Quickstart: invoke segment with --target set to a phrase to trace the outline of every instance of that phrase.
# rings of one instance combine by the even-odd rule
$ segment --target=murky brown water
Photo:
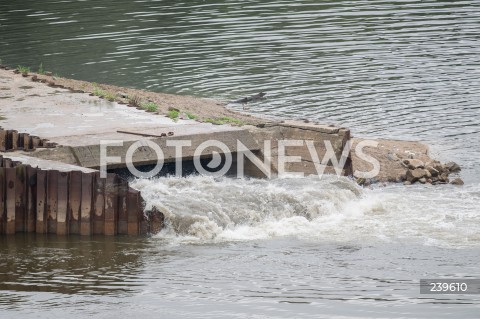
[[[251,106],[252,113],[298,118],[349,126],[355,135],[426,140],[438,156],[460,162],[467,185],[463,188],[439,187],[386,188],[353,192],[355,186],[347,181],[341,186],[329,182],[287,180],[268,183],[197,178],[139,183],[151,205],[161,205],[171,213],[171,227],[157,238],[129,239],[90,239],[20,236],[0,239],[0,318],[100,317],[105,318],[136,316],[148,318],[253,318],[257,317],[320,318],[479,318],[478,296],[419,296],[418,279],[432,277],[480,277],[479,199],[480,155],[480,1],[268,1],[129,1],[32,1],[0,1],[0,58],[9,65],[25,64],[36,70],[40,63],[53,72],[76,78],[174,93],[199,95],[229,100],[266,90],[269,99]]]

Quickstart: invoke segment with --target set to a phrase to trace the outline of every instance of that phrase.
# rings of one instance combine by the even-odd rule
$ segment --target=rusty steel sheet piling
[[[46,233],[46,208],[47,186],[47,171],[43,170],[37,170],[37,182],[36,186],[37,190],[36,205],[36,226],[35,231],[38,233]]]
[[[49,148],[56,147],[56,143],[49,142],[47,139],[42,139],[37,136],[33,136],[27,133],[20,133],[15,130],[6,130],[0,127],[0,152],[9,152],[19,150],[29,151],[33,151],[38,148]]]
[[[27,165],[27,177],[26,182],[27,190],[26,223],[26,227],[25,231],[30,233],[31,232],[35,232],[36,222],[35,218],[36,214],[37,183],[37,169]]]
[[[26,216],[26,171],[26,167],[22,165],[19,165],[15,167],[16,176],[15,187],[15,232],[25,232]]]
[[[0,168],[0,234],[5,233],[6,231],[6,224],[5,205],[6,201],[5,194],[6,190],[5,189],[6,182],[5,184],[5,168],[1,167]],[[1,163],[0,164],[3,164],[3,159],[0,159]]]
[[[116,175],[109,173],[106,178],[101,178],[99,172],[84,172],[79,170],[65,171],[50,169],[42,169],[11,160],[0,155],[0,234],[11,234],[25,232],[33,232],[45,234],[70,235],[104,235],[108,236],[121,235],[137,236],[160,231],[163,226],[163,214],[156,210],[144,212],[144,202],[139,191],[130,188],[127,182]]]
[[[68,216],[69,223],[68,225],[70,234],[80,234],[80,222],[81,210],[82,188],[82,172],[78,171],[70,171],[69,189],[68,212]]]

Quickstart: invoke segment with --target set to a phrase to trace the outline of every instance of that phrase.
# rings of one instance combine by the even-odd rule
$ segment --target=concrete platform
[[[43,83],[35,82],[5,70],[0,69],[0,126],[6,129],[16,130],[20,133],[26,133],[48,139],[52,142],[65,146],[85,146],[99,143],[103,139],[119,139],[127,141],[139,140],[139,134],[159,136],[163,133],[173,132],[175,136],[189,135],[233,131],[242,129],[226,125],[215,125],[208,123],[201,123],[191,120],[182,120],[174,121],[167,117],[112,102],[84,93],[73,93],[67,89],[49,87]]]

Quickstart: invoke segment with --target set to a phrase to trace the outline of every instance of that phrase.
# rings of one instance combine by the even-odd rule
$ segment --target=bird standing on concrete
[[[255,102],[261,100],[266,99],[265,95],[267,94],[263,92],[261,92],[255,95],[249,96],[230,102],[231,103],[235,103],[237,104],[242,103],[244,111],[246,109],[249,102]]]

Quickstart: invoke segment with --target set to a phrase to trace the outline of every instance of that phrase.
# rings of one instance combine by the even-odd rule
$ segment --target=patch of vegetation
[[[39,65],[37,73],[43,75],[45,74],[45,70],[43,66],[43,63],[39,63],[41,64]]]
[[[104,90],[94,84],[94,89],[92,90],[92,94],[99,97],[106,99],[110,101],[114,101],[115,100],[117,96],[114,93],[107,91]]]
[[[169,110],[167,114],[167,118],[168,117],[174,120],[177,120],[179,116],[179,111],[175,110]]]
[[[106,93],[105,91],[100,88],[95,86],[92,92],[95,96],[103,97]]]
[[[19,65],[18,64],[17,69],[20,73],[28,73],[30,72],[30,68],[26,66]]]
[[[141,108],[142,108],[150,112],[157,112],[158,110],[158,105],[156,103],[152,102],[149,102],[141,104]]]
[[[107,91],[104,92],[106,93],[102,96],[106,99],[110,101],[114,101],[116,99],[117,95],[111,92]]]
[[[205,122],[215,124],[217,125],[228,124],[244,125],[245,124],[243,121],[229,117],[221,117],[219,118],[208,118],[203,121]]]
[[[141,107],[142,103],[142,99],[138,96],[134,95],[135,96],[129,97],[128,101],[131,106],[136,107]]]
[[[185,113],[188,118],[193,120],[198,118],[198,116],[189,112],[185,112]]]
[[[1,115],[0,116],[0,120],[6,120],[7,118],[5,116]],[[1,60],[0,63],[1,65]]]

